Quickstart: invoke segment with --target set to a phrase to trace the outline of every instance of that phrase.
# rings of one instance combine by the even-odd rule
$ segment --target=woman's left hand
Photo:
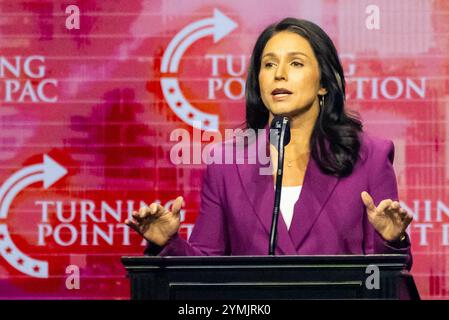
[[[366,211],[370,222],[383,238],[387,241],[394,241],[399,239],[404,235],[407,228],[413,219],[413,215],[409,213],[400,206],[399,202],[388,199],[382,200],[376,208],[372,197],[365,191],[361,193],[361,197],[366,207]]]

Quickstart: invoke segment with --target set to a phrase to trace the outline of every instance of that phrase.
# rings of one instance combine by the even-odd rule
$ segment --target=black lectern
[[[412,276],[405,269],[406,255],[334,255],[332,256],[256,256],[172,257],[146,256],[122,257],[122,261],[127,271],[131,286],[131,299],[180,300],[196,300],[275,299],[419,299],[419,295]]]

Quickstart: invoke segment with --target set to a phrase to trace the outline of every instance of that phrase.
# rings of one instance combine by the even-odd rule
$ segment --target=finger
[[[139,210],[137,215],[136,218],[138,221],[142,221],[146,216],[147,215],[147,211],[149,211],[149,208],[147,207],[141,207]]]
[[[150,213],[150,214],[152,218],[157,218],[164,214],[167,210],[163,206],[158,203],[153,203],[154,207],[151,208]]]
[[[388,206],[384,209],[384,213],[388,215],[398,217],[402,219],[404,215],[401,210],[401,208],[399,202],[395,201],[392,201],[389,206]]]
[[[408,215],[408,213],[405,209],[401,208],[400,208],[398,212],[399,212],[400,217],[404,220]]]
[[[403,225],[404,223],[405,218],[407,214],[405,212],[405,214],[401,212],[400,208],[394,209],[396,208],[392,208],[392,206],[389,206],[383,213],[391,219],[392,219],[393,223],[397,225]]]
[[[183,202],[183,198],[184,197],[180,196],[176,198],[172,206],[172,211],[174,215],[178,216],[180,214],[180,210],[182,206]]]
[[[139,223],[142,222],[142,218],[140,216],[139,212],[135,211],[133,211],[132,216],[132,218],[139,222]]]
[[[140,219],[144,219],[149,217],[153,217],[156,218],[162,214],[163,212],[163,208],[160,204],[156,203],[152,203],[151,205],[147,207],[143,207],[139,209],[139,217]]]
[[[372,198],[368,192],[364,191],[361,193],[361,197],[364,204],[368,210],[375,210],[376,208],[374,204],[374,202]]]
[[[393,201],[390,206],[390,209],[397,210],[399,211],[400,207],[400,205],[398,201]]]
[[[404,223],[405,219],[407,218],[407,214],[400,211],[398,211],[394,214],[398,217],[396,218],[400,223]]]
[[[394,219],[403,224],[407,216],[407,211],[402,208],[401,207],[398,201],[393,201],[391,205],[386,209],[385,214],[389,215],[390,216]]]
[[[385,212],[387,208],[391,205],[393,201],[390,199],[384,199],[386,200],[382,200],[377,207],[377,210],[380,212]]]
[[[125,224],[137,232],[140,233],[139,225],[134,221],[129,219],[126,219],[125,222]]]
[[[406,217],[404,219],[404,229],[406,229],[410,223],[411,223],[413,219],[413,215],[409,213],[407,213]]]

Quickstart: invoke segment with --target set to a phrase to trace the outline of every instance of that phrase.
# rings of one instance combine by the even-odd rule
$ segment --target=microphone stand
[[[284,153],[284,144],[285,130],[288,123],[288,118],[283,116],[281,131],[278,143],[278,163],[276,175],[276,180],[275,195],[273,212],[272,219],[269,244],[269,255],[275,256],[275,250],[277,239],[277,229],[280,206],[281,194],[283,173]]]

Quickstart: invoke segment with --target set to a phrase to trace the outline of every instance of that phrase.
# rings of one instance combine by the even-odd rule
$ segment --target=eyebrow
[[[306,57],[308,57],[305,53],[301,52],[290,52],[286,55],[291,56],[298,55],[302,55]],[[274,53],[272,52],[270,52],[266,54],[261,58],[267,57],[265,56],[270,56],[274,57],[278,56]]]

